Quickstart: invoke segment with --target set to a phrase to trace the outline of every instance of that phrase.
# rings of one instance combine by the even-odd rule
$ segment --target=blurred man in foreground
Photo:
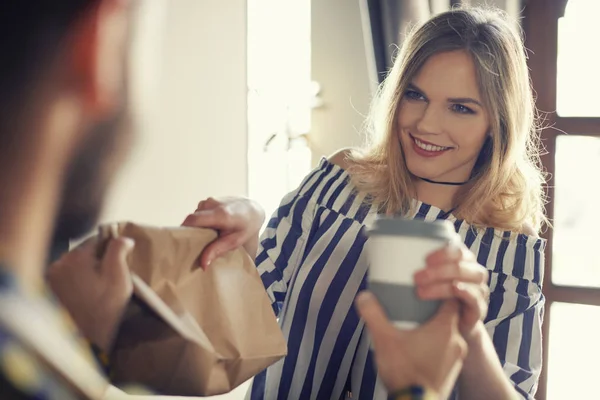
[[[0,273],[0,396],[9,399],[98,399],[104,396],[107,382],[89,350],[89,342],[98,354],[108,353],[132,289],[125,258],[135,244],[126,239],[115,239],[109,242],[102,261],[91,257],[92,252],[83,248],[71,253],[73,267],[50,273],[52,287],[77,324],[85,342],[48,292],[44,275],[51,237],[78,237],[94,227],[106,190],[128,151],[132,137],[128,122],[127,63],[131,2],[123,0],[23,0],[0,2],[0,88]],[[368,299],[358,305],[368,325],[383,333],[374,342],[389,355],[403,353],[409,347],[415,349],[427,344],[415,336],[398,341]],[[413,359],[400,369],[394,364],[381,364],[380,371],[389,371],[389,376],[403,376],[411,383],[420,383],[420,375],[443,377],[431,382],[454,379],[448,371],[461,361],[460,352],[441,367],[429,369]],[[242,206],[225,209],[233,216],[220,230],[238,238],[226,246],[238,246],[254,234],[236,234],[235,220],[249,214]],[[436,363],[439,355],[424,353]],[[453,327],[450,309],[447,326]],[[391,377],[387,384],[395,384]]]

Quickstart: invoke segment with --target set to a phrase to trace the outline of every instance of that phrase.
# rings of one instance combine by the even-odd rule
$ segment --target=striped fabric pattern
[[[288,344],[288,356],[256,376],[247,397],[251,399],[344,399],[349,389],[355,399],[385,399],[387,394],[377,377],[368,335],[353,306],[354,298],[359,291],[366,288],[367,259],[364,250],[367,239],[363,228],[376,217],[375,209],[365,203],[363,195],[356,193],[345,170],[323,159],[296,190],[287,195],[269,222],[261,240],[256,263]],[[412,217],[426,220],[447,219],[452,222],[466,245],[477,255],[477,261],[488,269],[491,293],[489,311],[485,323],[506,373],[523,399],[533,399],[541,367],[541,330],[544,300],[541,290],[545,242],[541,239],[494,229],[478,230],[435,207],[419,202]]]

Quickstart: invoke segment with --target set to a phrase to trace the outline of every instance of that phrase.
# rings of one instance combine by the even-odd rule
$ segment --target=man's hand
[[[369,292],[363,292],[357,297],[356,304],[359,313],[364,321],[372,340],[375,352],[375,357],[380,377],[390,392],[397,391],[413,385],[421,385],[436,391],[440,398],[448,397],[460,372],[467,350],[466,344],[459,331],[459,304],[455,301],[448,301],[443,304],[435,317],[423,325],[413,330],[407,331],[401,331],[395,328],[387,318],[383,310],[373,294]]]
[[[219,237],[205,248],[200,257],[200,264],[204,269],[215,259],[226,252],[243,246],[254,260],[258,247],[258,235],[265,218],[263,210],[257,203],[242,197],[226,197],[218,199],[209,198],[200,202],[195,212],[187,217],[182,226],[216,229],[219,233]]]
[[[70,314],[85,337],[104,351],[109,352],[119,323],[133,290],[131,278],[126,260],[127,256],[133,248],[134,242],[127,238],[110,239],[105,252],[101,261],[96,258],[97,240],[95,236],[63,256],[50,266],[47,276],[50,287]]]

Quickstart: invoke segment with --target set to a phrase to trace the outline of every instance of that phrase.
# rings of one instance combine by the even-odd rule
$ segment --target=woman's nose
[[[420,133],[425,134],[437,134],[441,133],[442,129],[442,118],[439,111],[435,106],[428,104],[423,110],[421,115],[418,121],[416,126]]]

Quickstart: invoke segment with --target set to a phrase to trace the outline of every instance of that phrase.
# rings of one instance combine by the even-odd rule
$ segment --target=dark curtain
[[[371,59],[371,78],[381,84],[392,64],[394,54],[408,30],[416,24],[422,23],[433,15],[449,10],[453,7],[461,4],[474,5],[481,4],[492,5],[505,10],[514,17],[518,17],[523,0],[412,0],[360,0],[363,15],[364,29],[367,48],[367,54]]]

